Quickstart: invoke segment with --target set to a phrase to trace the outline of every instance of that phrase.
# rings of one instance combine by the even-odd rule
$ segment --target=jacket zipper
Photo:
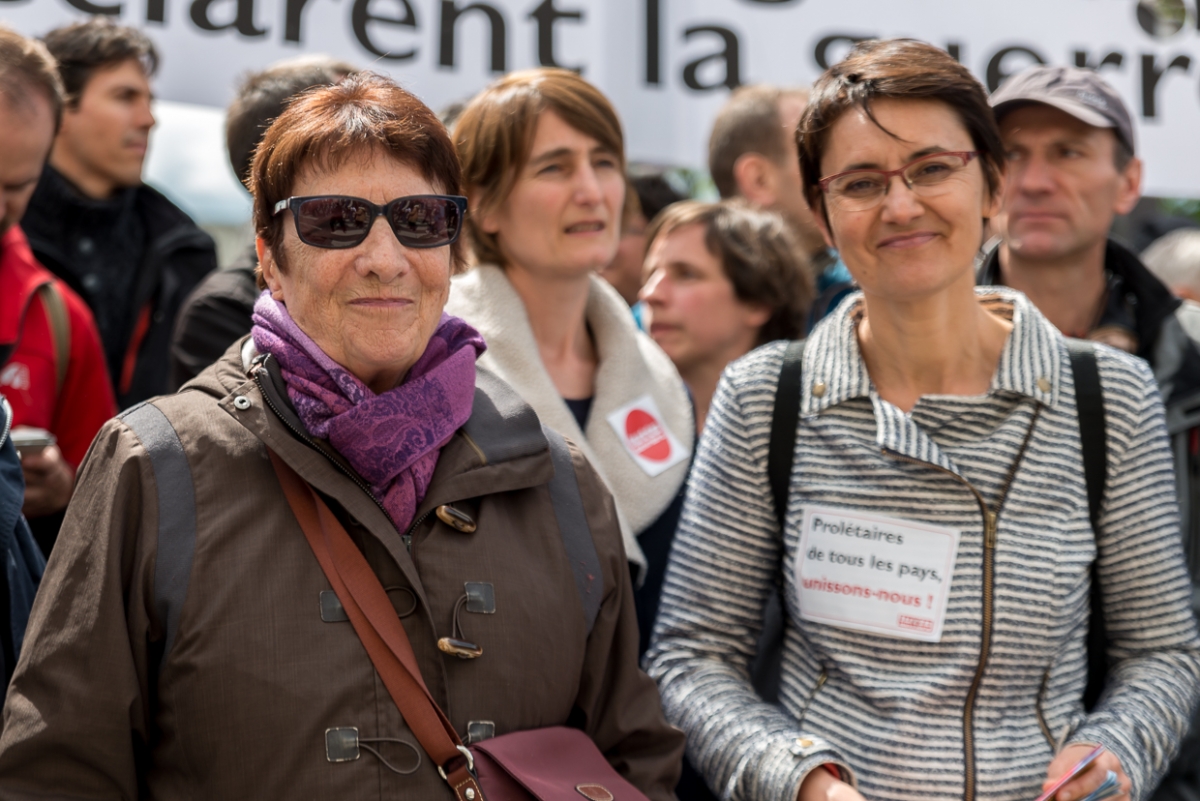
[[[272,401],[262,382],[262,376],[266,369],[261,367],[254,374],[255,381],[266,404],[285,426],[294,435],[323,456],[342,473],[351,480],[368,495],[389,521],[392,520],[382,504],[362,479],[336,461],[328,457],[306,432],[300,430],[289,421],[280,411]]]
[[[828,673],[823,667],[819,674],[814,687],[806,700],[797,717],[796,726],[799,727],[803,722],[812,704],[820,691],[828,680]]]
[[[1057,746],[1044,714],[1043,703],[1050,676],[1051,668],[1047,668],[1043,675],[1036,701],[1036,712],[1038,723],[1043,735],[1051,749],[1052,754],[1057,754]]]
[[[415,529],[434,511],[431,509],[417,517],[412,524],[402,536],[402,540],[407,551],[411,554],[412,548],[412,539]]]
[[[375,504],[389,521],[393,521],[391,516],[370,488],[362,479],[326,454],[312,439],[307,433],[298,429],[284,416],[272,401],[261,380],[266,368],[260,366],[254,373],[254,379],[266,404],[290,432],[323,456],[343,474],[355,483]],[[428,510],[416,518],[401,537],[407,551],[411,552],[412,537],[415,530],[434,510]]]
[[[949,476],[972,492],[976,499],[983,517],[984,529],[982,627],[980,653],[973,678],[964,704],[963,723],[964,758],[965,774],[964,801],[976,801],[976,764],[973,731],[975,704],[989,658],[993,632],[994,607],[995,553],[998,517],[1023,458],[1041,411],[1041,404],[1038,402],[1021,446],[1010,468],[993,509],[989,508],[981,493],[965,478],[939,465],[913,458],[886,447],[881,449],[884,454],[900,460],[932,468]]]

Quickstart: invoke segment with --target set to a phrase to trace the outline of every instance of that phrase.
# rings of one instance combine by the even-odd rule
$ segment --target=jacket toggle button
[[[1036,385],[1041,392],[1049,392],[1052,386],[1050,380],[1044,376],[1037,378]]]
[[[441,505],[436,508],[436,515],[442,522],[460,532],[465,533],[473,533],[477,527],[475,522],[472,517],[450,505]]]
[[[451,637],[443,637],[437,640],[437,648],[444,653],[456,656],[462,659],[473,659],[481,656],[483,652],[482,647],[474,643]]]
[[[251,402],[247,397],[239,395],[234,398],[233,403],[234,407],[239,410],[246,410],[250,408]]]
[[[820,398],[825,395],[827,387],[825,382],[817,382],[813,384],[811,393],[815,397]]]

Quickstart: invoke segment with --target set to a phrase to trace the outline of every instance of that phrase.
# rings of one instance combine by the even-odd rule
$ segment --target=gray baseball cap
[[[992,94],[989,100],[998,122],[1008,111],[1029,103],[1042,103],[1056,108],[1092,126],[1113,129],[1115,134],[1132,152],[1136,152],[1132,121],[1126,106],[1116,91],[1093,70],[1074,67],[1048,66],[1033,66],[1011,77]]]

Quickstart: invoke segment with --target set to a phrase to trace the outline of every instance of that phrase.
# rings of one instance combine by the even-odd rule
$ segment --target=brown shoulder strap
[[[362,554],[322,498],[274,452],[267,450],[288,501],[315,555],[384,684],[419,743],[439,767],[439,771],[461,801],[483,801],[483,795],[473,771],[473,761],[450,722],[432,697],[424,682],[407,634],[382,585]]]
[[[62,297],[52,281],[48,281],[37,288],[37,293],[43,304],[51,330],[55,351],[56,375],[56,394],[64,387],[70,356],[70,325],[67,310]]]

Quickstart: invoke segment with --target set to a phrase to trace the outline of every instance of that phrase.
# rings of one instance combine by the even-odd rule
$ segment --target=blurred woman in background
[[[701,431],[717,384],[726,365],[760,345],[776,340],[797,338],[804,332],[806,311],[813,299],[812,279],[792,233],[779,214],[754,209],[739,200],[714,203],[687,201],[670,206],[647,231],[646,282],[639,295],[647,307],[645,322],[649,334],[670,357],[690,390],[695,410],[697,432]]]
[[[453,281],[447,311],[476,326],[489,345],[479,363],[511,384],[545,423],[576,442],[612,489],[622,527],[627,555],[641,586],[636,595],[643,650],[648,641],[660,580],[678,518],[694,440],[693,414],[686,389],[670,359],[637,327],[624,299],[596,273],[612,261],[619,244],[626,186],[623,131],[615,110],[603,94],[573,71],[538,69],[506,75],[472,100],[455,127],[455,138],[472,210],[466,226],[478,266]]]

